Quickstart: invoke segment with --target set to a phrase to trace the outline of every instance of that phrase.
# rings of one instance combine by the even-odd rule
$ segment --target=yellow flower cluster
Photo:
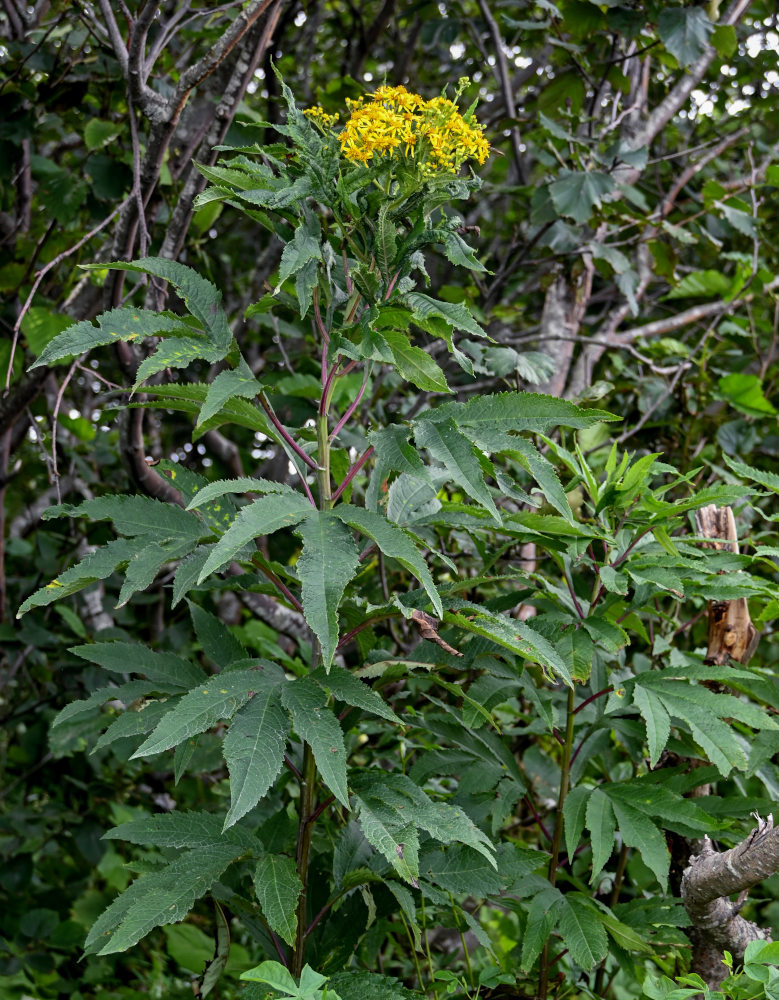
[[[328,129],[333,127],[338,121],[340,116],[337,114],[327,114],[322,107],[318,105],[304,110],[304,114],[323,129]]]
[[[338,137],[343,155],[350,161],[367,164],[374,158],[414,158],[425,174],[444,172],[456,173],[467,159],[475,159],[480,165],[485,162],[490,152],[489,144],[483,134],[483,127],[473,120],[465,121],[454,102],[442,97],[427,101],[402,86],[393,87],[383,86],[368,96],[372,99],[347,100],[350,116]],[[324,128],[333,127],[325,119],[338,117],[326,115],[321,108],[310,108],[305,113]]]

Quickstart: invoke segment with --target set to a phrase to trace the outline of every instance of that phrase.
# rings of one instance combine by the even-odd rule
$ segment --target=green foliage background
[[[677,889],[687,841],[707,835],[730,847],[776,802],[775,569],[777,277],[776,14],[769,3],[750,3],[734,28],[720,5],[552,3],[272,3],[246,38],[252,83],[220,120],[213,113],[239,71],[229,57],[192,91],[165,144],[139,93],[129,93],[99,5],[54,3],[25,8],[4,4],[0,139],[0,372],[10,374],[0,405],[2,780],[0,823],[0,996],[12,998],[187,996],[216,950],[229,960],[215,989],[221,997],[244,995],[237,975],[277,953],[268,927],[290,944],[294,903],[295,783],[274,745],[246,803],[271,790],[246,819],[220,752],[225,713],[135,755],[175,698],[221,669],[239,732],[264,707],[291,717],[298,737],[328,691],[338,708],[344,771],[322,776],[342,804],[362,802],[360,822],[331,809],[313,836],[311,917],[328,907],[306,954],[343,998],[417,991],[533,994],[546,961],[550,995],[641,997],[645,976],[687,972],[690,951]],[[462,320],[465,305],[493,340],[457,332],[458,358],[445,349],[454,324],[418,323],[413,344],[426,350],[425,373],[376,368],[357,418],[331,456],[337,482],[369,442],[376,452],[345,501],[380,509],[423,541],[443,597],[441,636],[462,658],[424,640],[387,595],[408,592],[404,610],[430,607],[410,560],[375,555],[364,563],[340,613],[342,633],[372,618],[328,676],[298,687],[300,703],[252,700],[242,661],[261,659],[302,680],[311,646],[295,617],[279,618],[266,573],[199,581],[193,516],[163,504],[166,482],[190,497],[208,481],[250,476],[281,485],[263,498],[287,516],[296,479],[267,415],[242,398],[231,336],[289,429],[313,419],[320,372],[310,314],[300,322],[291,280],[269,309],[292,221],[204,196],[187,218],[195,154],[212,184],[222,183],[209,146],[281,142],[285,113],[271,58],[298,99],[334,111],[385,79],[430,97],[467,75],[495,154],[475,198],[453,204],[460,221],[425,259],[431,296]],[[127,392],[140,358],[102,346],[79,366],[55,364],[49,345],[66,327],[96,343],[95,317],[137,288],[129,307],[173,310],[165,332],[157,318],[134,332],[192,336],[182,303],[155,279],[147,289],[103,267],[85,274],[77,265],[146,256],[174,256],[221,291],[224,325],[213,331],[214,350],[167,378],[165,355],[129,410]],[[149,86],[166,99],[250,4],[195,5],[166,40],[162,30],[184,5],[129,4],[131,17],[148,20]],[[364,777],[379,765],[429,812],[418,856],[426,890],[394,846],[381,867],[368,829],[388,805]],[[749,669],[703,667],[706,600],[746,596],[764,636]],[[139,875],[158,878],[185,923],[142,922],[100,956],[87,936],[102,912]],[[694,506],[733,503],[743,539],[742,556],[710,555],[685,540]],[[549,393],[618,415],[623,422],[542,420],[542,401],[511,417],[483,397],[518,390]],[[292,587],[301,544],[289,530],[259,546],[263,566]],[[654,109],[665,107],[711,44],[715,52],[700,82],[645,142]],[[98,583],[85,598],[83,570],[57,602],[29,598],[86,558]],[[775,877],[754,892],[744,912],[765,927],[777,923]],[[237,514],[233,493],[203,507],[217,533]],[[363,384],[359,371],[340,379],[332,403],[342,413]],[[445,852],[441,802],[468,816]],[[569,800],[558,810],[567,720],[572,727]],[[226,353],[238,380],[205,397]],[[204,828],[171,835],[167,825],[192,810]],[[535,608],[524,629],[537,645],[530,660],[513,608]],[[558,873],[547,867],[559,812]],[[216,904],[193,882],[209,871]],[[143,548],[150,562],[118,574]],[[160,162],[133,186],[155,148]],[[449,413],[463,431],[440,437]],[[131,214],[146,194],[145,228]],[[350,687],[343,666],[371,681]],[[469,269],[471,244],[487,270]],[[576,678],[575,714],[564,682]],[[331,615],[321,632],[337,640]],[[232,835],[219,836],[229,809]]]

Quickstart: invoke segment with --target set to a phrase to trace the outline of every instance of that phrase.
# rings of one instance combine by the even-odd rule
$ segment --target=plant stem
[[[299,898],[297,910],[297,922],[295,946],[292,958],[292,973],[296,978],[302,974],[306,936],[307,896],[307,881],[313,823],[316,770],[313,752],[311,746],[305,743],[302,773],[303,780],[301,786],[297,856],[297,866],[298,876],[303,887]]]
[[[317,478],[319,490],[319,505],[321,510],[326,510],[332,508],[332,500],[330,476],[330,446],[328,430],[327,412],[318,414],[316,421],[319,460],[317,468]]]
[[[335,502],[345,490],[358,472],[373,453],[374,449],[371,445],[356,461],[351,468],[344,479],[338,487],[332,497],[332,501]]]
[[[551,885],[555,887],[563,829],[563,809],[569,786],[571,757],[574,732],[575,710],[574,706],[575,688],[571,687],[568,693],[565,741],[563,747],[563,754],[558,802],[548,873],[548,879]],[[546,1000],[548,987],[549,967],[549,942],[547,941],[543,951],[540,966],[537,1000]]]
[[[264,393],[260,393],[259,398],[262,406],[271,422],[282,438],[310,468],[316,469],[316,463],[291,436],[279,419],[271,407]]]

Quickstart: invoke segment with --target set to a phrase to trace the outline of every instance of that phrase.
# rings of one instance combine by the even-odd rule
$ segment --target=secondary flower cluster
[[[371,101],[346,99],[350,115],[338,137],[343,155],[350,161],[366,164],[375,159],[414,159],[424,173],[456,173],[466,160],[473,159],[483,165],[490,152],[489,144],[483,134],[483,129],[470,114],[464,118],[455,103],[444,97],[437,97],[427,101],[402,86],[393,87],[383,86],[370,95]],[[314,122],[324,129],[333,128],[338,115],[329,115],[319,106],[304,111]]]

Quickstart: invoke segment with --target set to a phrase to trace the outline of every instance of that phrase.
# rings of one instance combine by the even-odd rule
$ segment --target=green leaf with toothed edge
[[[204,895],[229,866],[245,852],[245,848],[237,844],[220,843],[190,850],[162,869],[143,875],[132,883],[109,907],[98,919],[91,929],[85,942],[85,954],[110,954],[127,950],[156,927],[181,921],[192,908],[196,900]]]
[[[281,937],[291,947],[294,943],[297,926],[297,903],[303,888],[294,861],[289,857],[265,853],[257,864],[253,877],[255,892],[263,913],[271,929]]]
[[[282,767],[289,726],[288,718],[280,704],[280,685],[273,685],[257,692],[236,714],[224,740],[223,750],[230,777],[231,805],[224,822],[224,828],[228,829],[254,807],[268,791]]]
[[[262,686],[261,666],[258,670],[236,670],[212,677],[188,692],[170,712],[163,718],[154,731],[132,756],[134,758],[156,754],[172,748],[192,736],[208,730],[218,722],[229,719],[250,699],[251,692]]]
[[[572,683],[569,669],[557,650],[547,639],[525,622],[514,619],[507,615],[489,611],[480,605],[450,597],[445,604],[450,611],[445,612],[443,620],[448,624],[491,640],[501,646],[547,668],[552,676],[559,675],[570,687]]]
[[[129,536],[152,535],[152,542],[170,541],[195,542],[208,533],[199,519],[176,505],[140,495],[107,495],[102,497],[86,500],[78,504],[62,504],[47,509],[43,515],[45,519],[60,517],[85,517],[92,521],[111,520],[118,533]]]
[[[667,891],[667,883],[670,857],[664,832],[660,830],[650,818],[618,798],[609,796],[609,801],[614,813],[617,827],[626,846],[635,848],[639,851],[642,861],[651,869],[664,891]]]
[[[623,419],[606,411],[583,408],[571,402],[543,394],[519,392],[507,392],[474,397],[464,403],[454,402],[444,403],[416,417],[414,421],[427,420],[437,421],[453,419],[458,426],[467,425],[471,427],[516,432],[523,431],[544,432],[558,426],[579,429],[589,427],[601,421],[613,421]]]
[[[327,674],[321,667],[310,675],[318,684],[330,692],[334,698],[346,704],[363,710],[397,724],[402,724],[401,720],[384,701],[381,696],[353,674],[343,668],[334,665]]]
[[[242,508],[229,528],[213,548],[198,578],[198,583],[202,582],[208,575],[219,570],[233,559],[244,546],[255,539],[272,533],[285,527],[293,527],[303,519],[316,513],[316,508],[300,495],[287,493],[264,496]]]
[[[55,727],[90,713],[107,702],[116,700],[129,704],[152,693],[169,694],[180,694],[180,689],[176,686],[158,683],[152,683],[146,680],[137,680],[114,686],[107,686],[93,691],[87,698],[69,703],[56,715],[51,726]]]
[[[46,606],[80,591],[87,586],[99,580],[107,579],[119,566],[127,563],[137,549],[137,545],[127,539],[121,538],[113,540],[98,548],[78,563],[61,573],[58,577],[26,599],[17,612],[17,619],[33,608]]]
[[[83,269],[92,270],[112,269],[143,273],[168,281],[176,289],[189,311],[200,323],[209,343],[226,354],[232,342],[232,335],[221,302],[222,294],[214,285],[191,268],[178,262],[163,258],[146,257],[132,262],[116,262],[82,265]]]
[[[341,504],[335,508],[335,513],[344,523],[360,532],[374,541],[385,556],[396,559],[422,583],[438,616],[443,615],[443,607],[437,589],[421,553],[411,536],[400,527],[386,518],[383,514],[346,504]]]
[[[73,324],[48,343],[38,359],[30,366],[30,370],[43,365],[49,365],[74,355],[78,356],[96,347],[123,341],[129,342],[142,341],[147,337],[168,335],[172,333],[183,334],[192,332],[179,318],[142,309],[118,308],[99,315],[94,322],[87,320]]]
[[[454,303],[437,300],[418,292],[411,292],[401,297],[403,302],[411,309],[415,318],[419,317],[421,321],[436,317],[443,320],[454,329],[461,330],[478,337],[486,337],[485,332],[477,322],[466,306],[462,303]]]
[[[298,494],[293,488],[284,483],[250,477],[242,477],[234,479],[211,482],[199,489],[190,501],[187,507],[188,510],[195,509],[222,496],[255,492],[260,494],[275,493],[287,493]]]
[[[419,447],[425,448],[433,459],[441,463],[446,469],[453,481],[478,503],[487,509],[497,523],[501,524],[501,518],[485,482],[481,466],[475,454],[473,445],[459,430],[454,420],[435,422],[420,420],[414,424],[414,437]]]
[[[528,910],[527,922],[523,936],[520,964],[522,971],[527,972],[531,970],[549,939],[556,922],[558,912],[562,904],[562,895],[558,889],[550,887],[535,895]]]
[[[614,832],[616,828],[616,823],[610,801],[601,788],[594,788],[586,804],[585,823],[591,834],[592,866],[591,885],[595,882],[614,849]]]
[[[120,824],[103,834],[103,840],[117,840],[149,847],[172,848],[191,848],[204,847],[225,842],[238,845],[259,855],[263,848],[261,842],[245,827],[239,826],[223,830],[223,821],[221,815],[200,811],[176,811],[168,813],[154,813]]]
[[[564,893],[557,921],[557,926],[564,943],[568,948],[572,958],[582,969],[589,970],[605,957],[608,951],[608,941],[605,929],[599,917],[599,912],[593,903],[580,892]]]
[[[282,702],[291,714],[294,728],[300,739],[311,746],[317,767],[324,782],[341,804],[349,808],[346,765],[347,757],[342,727],[331,709],[326,707],[327,695],[310,677],[301,677],[283,687]]]
[[[206,675],[198,666],[170,652],[152,650],[141,644],[117,641],[94,643],[72,647],[70,652],[109,671],[116,673],[134,673],[144,675],[150,683],[161,682],[186,690],[206,679]]]
[[[204,337],[190,336],[184,337],[172,337],[163,341],[152,354],[143,361],[137,371],[132,392],[136,391],[146,379],[152,375],[170,368],[187,368],[193,361],[203,360],[213,364],[224,359],[228,349],[214,346]]]
[[[338,624],[338,609],[346,587],[355,575],[359,562],[359,553],[351,533],[334,511],[318,511],[309,507],[310,513],[297,530],[304,544],[295,567],[302,585],[302,603],[305,619],[320,643],[323,664],[326,670],[330,668],[339,639]],[[276,498],[289,509],[291,498],[284,496]]]
[[[566,850],[570,859],[572,858],[577,847],[584,827],[587,802],[592,791],[590,787],[580,785],[570,790],[566,796],[563,809]]]
[[[658,695],[649,688],[636,684],[633,690],[633,701],[644,720],[646,726],[647,740],[650,758],[650,766],[654,768],[670,736],[670,718],[667,711]]]
[[[128,561],[125,573],[125,578],[118,596],[116,607],[121,609],[135,593],[147,589],[154,581],[158,574],[167,563],[173,562],[190,554],[196,543],[192,541],[173,541],[160,543],[152,542],[142,547],[136,546],[136,550]]]
[[[423,391],[447,393],[451,392],[444,373],[440,367],[426,351],[411,344],[408,336],[399,330],[387,329],[375,335],[384,339],[391,349],[395,367],[401,377]]]
[[[187,601],[196,635],[205,655],[209,659],[221,669],[246,658],[247,654],[243,645],[222,621],[193,602]]]
[[[138,711],[126,710],[117,717],[102,734],[90,752],[92,754],[118,740],[145,735],[155,728],[163,715],[170,711],[170,705],[165,701],[151,701]]]
[[[225,403],[232,398],[239,397],[253,400],[264,387],[255,377],[242,356],[237,368],[220,372],[209,386],[207,394],[197,419],[196,426],[199,426],[222,409]]]

